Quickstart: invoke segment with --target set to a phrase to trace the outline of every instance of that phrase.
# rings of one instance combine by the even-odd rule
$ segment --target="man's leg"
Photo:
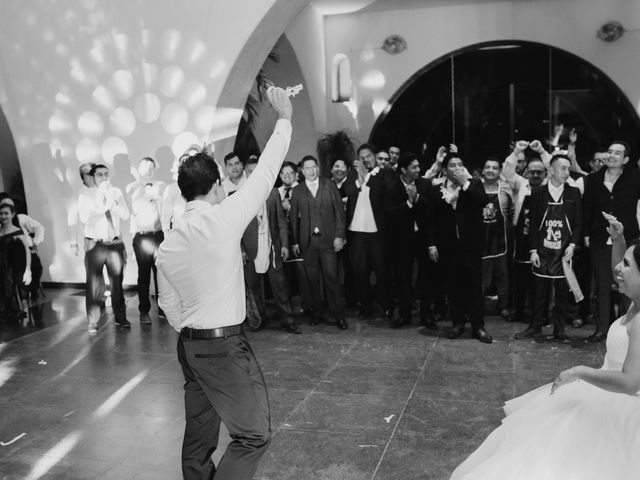
[[[245,334],[230,337],[207,340],[183,340],[185,359],[188,365],[194,373],[200,387],[222,421],[228,429],[232,440],[221,460],[215,475],[215,480],[251,480],[257,468],[258,462],[268,447],[271,435],[269,403],[267,392],[262,374]],[[205,455],[209,450],[201,452]]]
[[[106,256],[105,263],[109,279],[110,285],[112,306],[116,323],[129,327],[130,325],[126,317],[126,306],[122,287],[124,274],[125,254],[124,252],[125,248],[123,243],[116,243],[106,247]]]
[[[87,316],[89,326],[97,325],[100,317],[100,305],[101,297],[100,286],[102,282],[99,282],[103,275],[103,270],[106,254],[106,250],[104,246],[98,243],[94,243],[90,249],[86,250],[85,255],[86,285],[86,290],[85,297]]]
[[[385,282],[385,277],[387,274],[387,266],[386,259],[387,255],[384,249],[385,244],[383,234],[379,232],[377,233],[369,234],[369,260],[376,277],[376,283],[378,299],[380,305],[385,312],[393,309],[393,286],[390,291]],[[410,248],[409,245],[404,248]]]
[[[178,358],[181,365],[185,381],[184,387],[185,415],[186,422],[182,450],[182,471],[184,480],[212,480],[216,470],[210,458],[217,446],[220,424],[220,418],[214,409],[187,362],[183,340],[179,337],[177,346]],[[194,340],[198,343],[203,340]]]
[[[344,318],[345,314],[345,300],[342,287],[338,281],[338,258],[336,253],[332,250],[323,249],[319,251],[319,258],[322,270],[323,280],[327,294],[327,301],[330,311],[337,321]]]
[[[319,252],[313,238],[312,238],[310,246],[303,254],[304,262],[308,285],[318,286],[322,284],[322,275]],[[309,298],[308,303],[316,315],[322,310],[322,289],[318,287],[309,289]]]
[[[503,255],[494,259],[494,267],[493,276],[494,278],[498,296],[498,300],[497,307],[498,313],[502,314],[508,307],[509,293],[508,260],[506,255]]]
[[[563,278],[554,280],[554,289],[555,293],[554,295],[553,318],[554,335],[561,335],[565,333],[565,315],[566,317],[569,301],[569,292],[568,285],[565,278]]]
[[[266,323],[266,308],[261,275],[256,272],[255,268],[255,264],[253,260],[247,259],[243,267],[246,284],[250,289],[257,307],[262,322]]]
[[[482,271],[483,263],[480,254],[463,253],[464,263],[464,270],[463,277],[466,288],[461,289],[465,292],[472,329],[475,331],[484,327],[484,298],[482,288]]]
[[[396,278],[397,292],[399,307],[399,316],[402,323],[411,324],[411,318],[412,283],[413,271],[413,266],[414,256],[413,243],[412,241],[407,244],[399,245],[400,244],[393,245],[393,252],[386,252],[389,256],[393,255],[393,261],[395,270],[397,274]]]
[[[368,247],[367,233],[352,232],[351,237],[351,243],[349,249],[349,259],[353,267],[358,297],[360,304],[360,313],[366,316],[371,314],[373,309],[372,305],[371,290],[369,283],[370,279],[370,274],[368,262]]]
[[[133,241],[133,247],[138,267],[137,284],[137,290],[139,302],[139,310],[140,314],[148,314],[151,306],[149,296],[149,287],[151,275],[151,269],[153,262],[153,257],[154,251],[152,250],[153,242],[152,237],[145,235],[135,234]]]
[[[597,304],[597,313],[598,315],[596,331],[605,335],[608,331],[610,321],[611,299],[611,286],[613,281],[613,277],[611,269],[611,246],[595,246],[591,245],[591,257],[596,286]]]

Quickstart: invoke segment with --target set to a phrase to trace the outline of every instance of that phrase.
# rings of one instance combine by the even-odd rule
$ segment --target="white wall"
[[[396,90],[418,70],[432,61],[454,50],[481,42],[496,40],[517,40],[538,42],[558,47],[581,57],[607,73],[628,97],[633,105],[638,106],[640,102],[640,64],[637,53],[640,49],[640,32],[627,32],[618,42],[606,43],[596,38],[595,34],[600,25],[611,19],[618,19],[628,28],[640,28],[640,2],[624,0],[601,1],[595,0],[515,0],[488,2],[423,2],[426,6],[420,9],[348,14],[325,17],[325,45],[327,66],[336,53],[345,53],[350,57],[354,87],[354,101],[349,112],[344,104],[331,103],[330,98],[325,98],[329,130],[344,128],[351,129],[359,140],[365,142],[376,119]],[[406,40],[409,48],[399,55],[390,55],[378,49],[389,34],[401,34]],[[327,70],[326,81],[331,81]]]

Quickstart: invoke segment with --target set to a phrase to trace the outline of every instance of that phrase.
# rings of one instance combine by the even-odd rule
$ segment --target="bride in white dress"
[[[640,349],[640,244],[633,244],[627,250],[622,232],[622,225],[613,216],[605,215],[610,224],[608,230],[614,243],[612,259],[620,292],[632,300],[629,311],[611,325],[607,337],[604,363],[600,370],[582,365],[561,372],[552,384],[545,385],[522,396],[506,402],[504,409],[507,416],[474,453],[469,456],[452,474],[451,480],[640,480]]]

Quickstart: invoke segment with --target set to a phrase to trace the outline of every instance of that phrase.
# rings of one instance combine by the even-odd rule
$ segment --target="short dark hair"
[[[217,165],[213,158],[206,152],[200,152],[185,159],[179,168],[177,183],[184,198],[188,201],[190,201],[199,196],[208,194],[215,183],[220,180],[220,173]]]
[[[8,198],[10,199],[11,197],[9,193],[2,191],[4,192],[0,192],[0,201],[1,201]]]
[[[409,166],[413,161],[418,159],[418,157],[416,153],[412,152],[401,152],[397,164],[397,168],[401,169],[404,168],[408,168]]]
[[[567,153],[561,152],[560,153],[556,153],[552,154],[549,164],[550,165],[551,165],[556,161],[560,159],[564,159],[570,162],[571,164],[571,160]]]
[[[307,161],[311,160],[312,161],[316,164],[316,167],[318,165],[318,161],[317,160],[313,155],[306,155],[301,159],[300,164],[299,162],[300,167],[304,167],[304,163]]]
[[[150,162],[153,163],[154,167],[158,168],[158,164],[157,164],[156,160],[151,157],[147,156],[146,156],[142,158],[139,163],[141,163],[144,161]]]
[[[259,160],[258,156],[254,154],[252,155],[250,155],[245,164],[245,167],[249,165],[256,164],[258,164]]]
[[[483,167],[485,167],[487,162],[489,162],[489,161],[498,163],[500,169],[502,166],[502,161],[498,156],[492,155],[493,156],[489,156],[485,161],[483,165]]]
[[[461,156],[458,152],[448,152],[445,156],[442,162],[442,167],[446,169],[451,160],[455,158],[459,159],[463,161],[462,157]]]
[[[625,149],[625,157],[630,157],[631,153],[631,149],[629,144],[627,141],[623,140],[613,140],[609,145],[618,144],[622,145]]]
[[[640,240],[636,239],[631,242],[628,248],[634,247],[633,250],[633,257],[637,268],[640,269]]]
[[[293,170],[294,174],[297,172],[297,165],[294,163],[290,161],[284,161],[280,169],[279,173],[281,173],[284,168],[287,167],[291,168]]]
[[[380,153],[384,153],[388,154],[388,153],[387,149],[381,148],[377,148],[375,152],[376,155]]]
[[[91,170],[95,164],[94,162],[85,162],[79,165],[79,174],[81,179],[83,180],[85,175],[91,175],[90,170],[91,172]]]
[[[375,154],[377,151],[376,147],[373,144],[369,143],[363,143],[358,147],[357,152],[358,156],[361,151],[366,149],[371,151],[371,152]]]
[[[108,172],[109,168],[106,165],[102,164],[94,164],[91,168],[89,172],[89,173],[90,176],[94,176],[97,170],[102,169],[106,169]]]
[[[337,161],[341,161],[345,163],[346,167],[348,170],[352,167],[351,162],[348,161],[342,158],[336,158],[331,161],[331,167],[332,169]]]
[[[228,161],[236,157],[240,160],[244,167],[244,161],[243,163],[241,159],[237,152],[233,151],[224,156],[224,162],[225,166],[227,165]]]

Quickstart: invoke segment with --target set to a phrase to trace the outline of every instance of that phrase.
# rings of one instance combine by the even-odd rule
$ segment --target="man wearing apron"
[[[485,239],[485,247],[482,258],[482,266],[483,276],[482,287],[485,294],[492,283],[496,286],[498,297],[496,311],[507,320],[511,315],[507,308],[509,287],[508,280],[507,241],[507,226],[512,216],[513,202],[510,188],[507,184],[499,180],[501,168],[500,161],[494,157],[489,157],[485,162],[483,170],[483,182],[485,193],[489,200],[483,210],[483,223]]]
[[[531,199],[530,259],[534,276],[535,290],[532,319],[528,329],[518,334],[516,338],[528,338],[541,333],[543,314],[549,303],[551,286],[554,290],[553,327],[553,338],[566,344],[570,340],[565,331],[565,314],[569,291],[563,269],[563,262],[570,263],[580,236],[582,219],[581,204],[581,196],[579,190],[566,184],[570,171],[571,162],[565,154],[559,154],[551,159],[549,180],[547,184],[533,191]]]

